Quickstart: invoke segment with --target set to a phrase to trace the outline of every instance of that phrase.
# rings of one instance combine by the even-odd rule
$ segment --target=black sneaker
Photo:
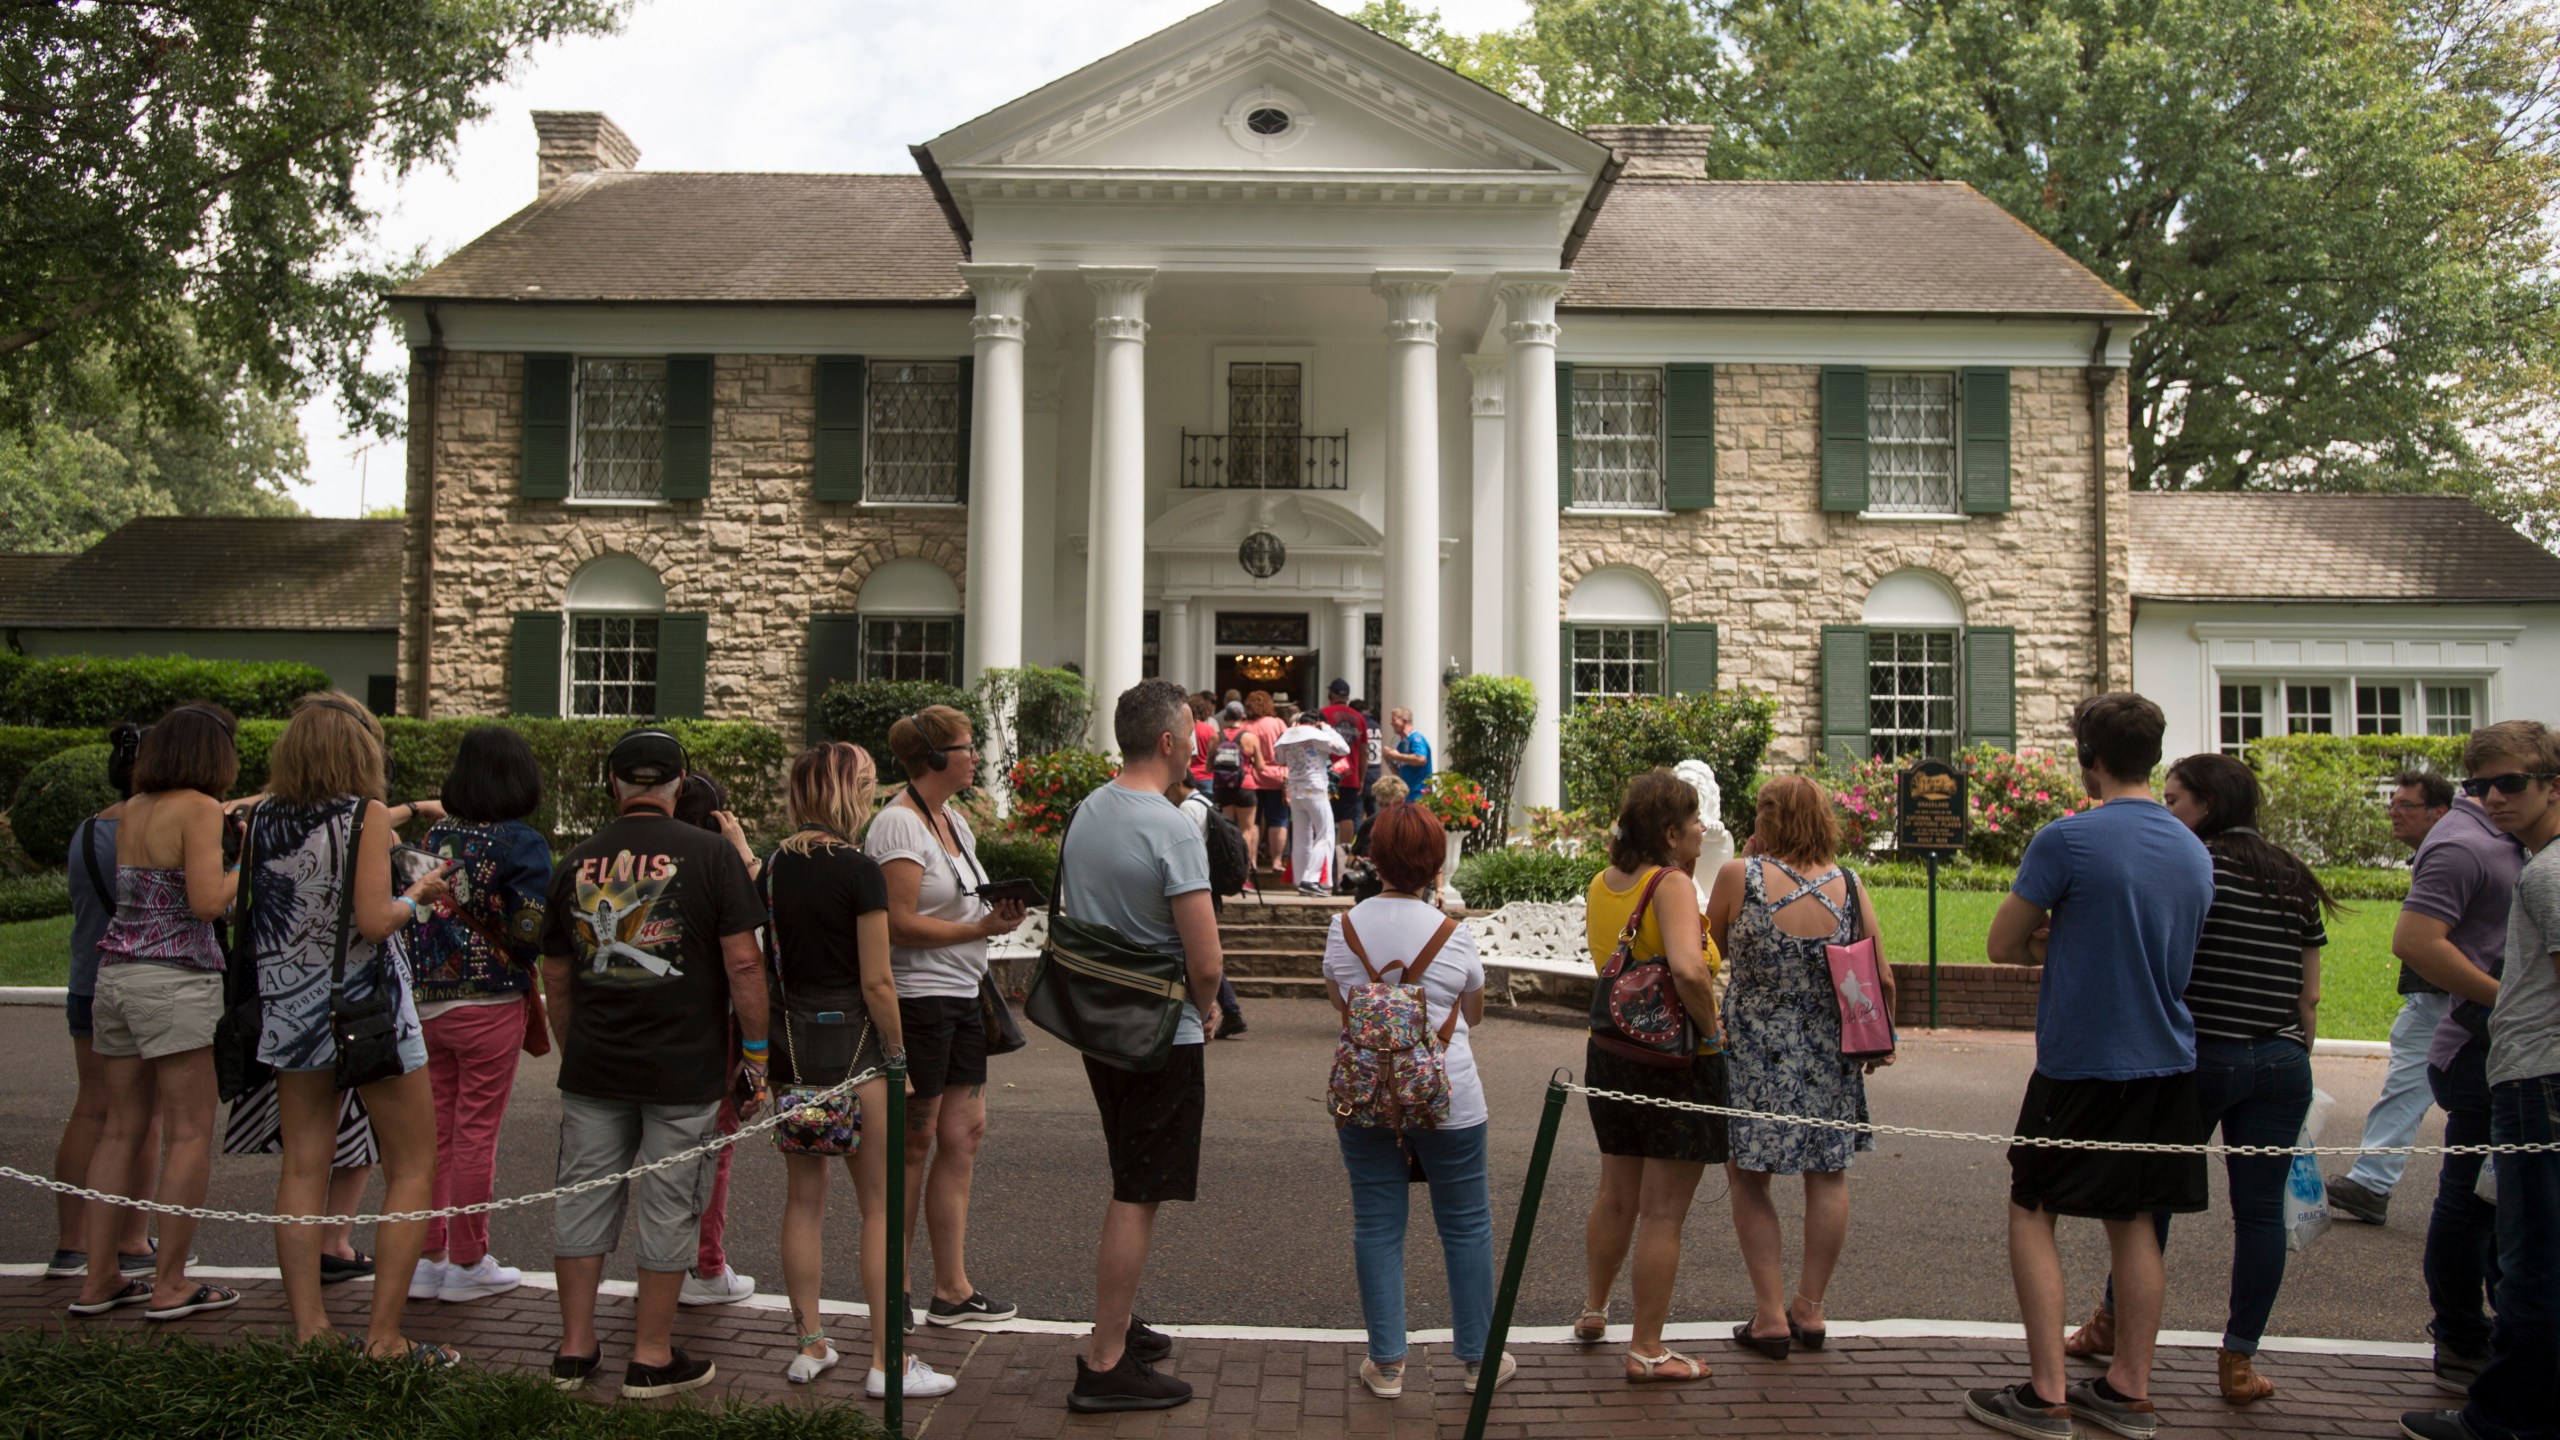
[[[1965,1411],[1975,1420],[2025,1440],[2071,1440],[2075,1434],[2068,1405],[2048,1405],[2021,1385],[1967,1390],[1964,1399]]]
[[[1075,1413],[1100,1413],[1172,1409],[1193,1398],[1193,1386],[1173,1376],[1160,1374],[1131,1350],[1125,1349],[1122,1358],[1110,1371],[1093,1372],[1080,1355],[1076,1358],[1077,1374],[1066,1404]]]
[[[2342,1174],[2329,1177],[2326,1183],[2327,1200],[2330,1208],[2350,1218],[2370,1225],[2381,1226],[2387,1223],[2388,1194],[2376,1192]]]
[[[716,1365],[708,1360],[693,1360],[679,1347],[671,1351],[671,1361],[665,1366],[644,1366],[636,1362],[629,1364],[620,1394],[626,1398],[649,1399],[672,1395],[698,1388],[710,1382],[716,1376]]]
[[[1013,1319],[1019,1313],[1015,1306],[994,1299],[981,1292],[974,1292],[967,1300],[959,1302],[946,1301],[937,1296],[931,1299],[927,1315],[928,1323],[938,1326],[992,1325]]]
[[[2066,1392],[2066,1402],[2073,1417],[2097,1425],[2129,1440],[2152,1440],[2158,1426],[2156,1408],[2152,1401],[2112,1398],[2100,1392],[2102,1379],[2071,1385]]]
[[[586,1388],[600,1365],[601,1355],[579,1357],[556,1353],[550,1364],[549,1377],[556,1390],[577,1391]]]
[[[2409,1440],[2479,1440],[2477,1433],[2464,1423],[2459,1410],[2442,1409],[2404,1412],[2399,1421],[2399,1432]]]
[[[1174,1345],[1171,1337],[1151,1327],[1134,1314],[1125,1341],[1125,1350],[1149,1365],[1158,1364],[1171,1355]]]

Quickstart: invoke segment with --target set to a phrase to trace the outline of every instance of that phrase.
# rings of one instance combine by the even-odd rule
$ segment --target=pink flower
[[[2035,792],[2034,797],[2037,802],[2046,802],[2050,799],[2047,791],[2040,791]]]

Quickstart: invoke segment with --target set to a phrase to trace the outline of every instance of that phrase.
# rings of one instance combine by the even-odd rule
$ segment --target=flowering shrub
[[[1982,744],[1960,752],[1954,763],[1970,775],[1967,796],[1970,830],[1965,857],[1979,863],[2014,867],[2034,833],[2048,822],[2087,807],[2074,763],[2033,747],[2011,752]],[[1898,775],[1906,765],[1895,759],[1873,759],[1846,766],[1827,765],[1819,777],[1831,793],[1845,856],[1862,856],[1892,845]]]
[[[1441,821],[1444,827],[1453,833],[1470,834],[1483,827],[1491,816],[1491,802],[1482,787],[1472,779],[1458,772],[1446,771],[1434,776],[1426,794],[1417,802]]]
[[[1533,807],[1527,811],[1529,847],[1563,854],[1606,853],[1610,822],[1607,817],[1586,811]]]
[[[1041,836],[1062,834],[1073,806],[1116,775],[1118,766],[1110,757],[1092,751],[1064,749],[1026,757],[1013,766],[1007,779],[1014,795],[1014,823],[1018,830]]]

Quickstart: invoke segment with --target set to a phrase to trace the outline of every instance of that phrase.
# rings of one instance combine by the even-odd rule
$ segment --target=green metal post
[[[883,1132],[866,1134],[863,1142],[883,1144],[886,1150],[887,1254],[885,1284],[891,1309],[887,1315],[873,1314],[873,1324],[882,1336],[885,1370],[884,1425],[892,1440],[903,1440],[903,1338],[908,1309],[904,1268],[906,1235],[902,1216],[905,1178],[904,1137],[906,1130],[906,1065],[902,1058],[889,1061],[886,1073],[886,1122]]]
[[[1939,986],[1938,876],[1939,856],[1933,851],[1925,855],[1928,885],[1927,918],[1929,937],[1929,1025],[1933,1030],[1939,1026]]]
[[[1499,1374],[1518,1290],[1528,1259],[1532,1237],[1566,1098],[1565,1071],[1560,1069],[1551,1080],[1514,1223],[1507,1261],[1496,1298],[1480,1370],[1480,1381],[1473,1396],[1464,1440],[1481,1440],[1488,1417],[1495,1377]]]

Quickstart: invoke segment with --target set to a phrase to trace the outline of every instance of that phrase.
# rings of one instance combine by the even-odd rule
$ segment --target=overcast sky
[[[392,254],[423,246],[431,260],[441,258],[532,200],[536,181],[532,109],[601,109],[634,139],[646,169],[913,172],[907,148],[1204,8],[1206,0],[757,0],[641,0],[621,34],[552,46],[533,55],[516,82],[492,97],[492,115],[462,133],[452,171],[424,171],[395,186],[378,177],[368,197],[383,214],[378,241]],[[302,412],[310,454],[310,483],[296,497],[315,514],[347,516],[401,501],[403,452],[395,444],[370,451],[346,439],[334,403],[323,397]],[[1526,0],[1438,0],[1452,28],[1475,30],[1515,24],[1526,16]],[[1356,9],[1358,0],[1324,0],[1338,10]],[[395,364],[398,352],[386,342],[381,361]]]

